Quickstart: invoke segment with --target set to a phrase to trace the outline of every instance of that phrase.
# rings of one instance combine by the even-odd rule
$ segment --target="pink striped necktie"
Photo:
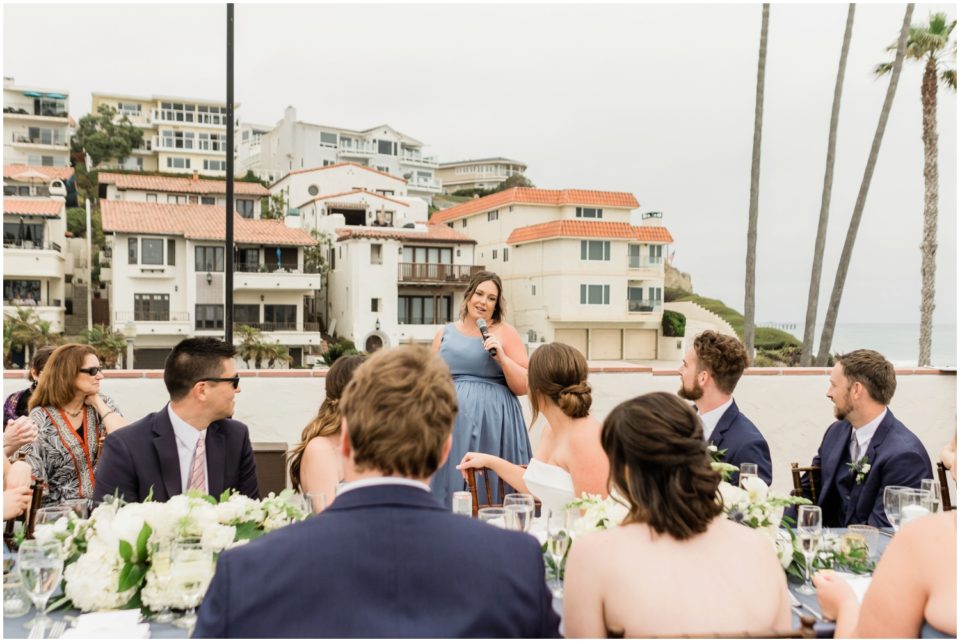
[[[205,458],[205,436],[201,435],[197,442],[191,468],[188,486],[187,490],[198,490],[204,493],[207,493],[205,470],[206,465]]]

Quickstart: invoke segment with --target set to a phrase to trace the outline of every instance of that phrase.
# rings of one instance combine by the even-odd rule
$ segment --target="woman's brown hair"
[[[97,352],[91,345],[73,343],[58,347],[50,356],[40,375],[38,384],[30,399],[30,411],[37,407],[50,406],[57,408],[63,408],[72,401],[76,394],[76,379],[87,355],[97,356]]]
[[[489,271],[481,271],[474,274],[470,279],[464,291],[463,298],[460,308],[460,319],[463,320],[466,316],[468,303],[480,284],[487,281],[492,281],[496,286],[498,290],[497,301],[492,316],[493,323],[500,323],[506,315],[506,301],[503,294],[503,288],[501,279],[496,273]]]
[[[570,418],[580,418],[588,415],[592,402],[591,387],[587,381],[588,373],[588,364],[582,353],[567,344],[559,343],[550,343],[538,347],[531,355],[528,368],[529,398],[533,411],[532,424],[540,414],[539,402],[541,397],[552,400]]]
[[[309,441],[317,437],[337,436],[341,431],[340,399],[354,372],[366,359],[366,355],[354,355],[337,358],[325,376],[325,397],[316,416],[302,431],[301,440],[288,454],[291,481],[294,489],[300,491],[300,475],[303,454]]]
[[[699,418],[691,408],[674,395],[666,392],[653,392],[621,403],[606,417],[601,434],[601,443],[610,463],[610,485],[628,500],[630,511],[624,523],[646,523],[658,534],[666,533],[677,540],[684,540],[706,531],[709,524],[722,511],[717,496],[721,475],[712,469],[710,457]]]

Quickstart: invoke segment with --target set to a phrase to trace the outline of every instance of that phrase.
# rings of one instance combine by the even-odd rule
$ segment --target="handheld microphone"
[[[476,324],[481,333],[482,338],[485,342],[489,338],[490,334],[488,330],[487,323],[482,317],[476,320]],[[496,356],[497,352],[496,348],[490,348],[489,352],[492,357]]]

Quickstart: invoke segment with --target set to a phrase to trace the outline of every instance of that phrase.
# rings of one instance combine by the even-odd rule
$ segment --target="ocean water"
[[[901,323],[851,323],[836,325],[830,352],[841,353],[861,348],[873,349],[885,355],[895,366],[902,367],[916,366],[919,349],[919,324]],[[935,324],[933,328],[931,359],[934,366],[955,368],[957,364],[957,324]],[[804,330],[802,322],[797,324],[761,324],[771,327],[780,327],[802,340]],[[815,351],[819,345],[819,330],[814,341]]]

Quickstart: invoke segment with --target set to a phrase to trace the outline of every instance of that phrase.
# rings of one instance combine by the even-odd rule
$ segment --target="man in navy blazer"
[[[218,497],[225,489],[233,489],[252,498],[259,498],[255,463],[247,426],[233,419],[235,393],[239,391],[239,377],[236,370],[233,347],[213,337],[183,339],[172,351],[165,362],[164,379],[171,401],[162,409],[110,434],[106,439],[95,473],[94,500],[99,501],[106,495],[119,495],[129,502],[139,502],[150,496],[157,501],[164,501],[191,488]]]
[[[878,352],[871,350],[857,350],[838,357],[831,373],[827,397],[833,401],[836,420],[827,430],[812,465],[820,467],[820,481],[816,503],[822,510],[822,524],[827,527],[845,527],[851,524],[867,524],[879,527],[890,527],[883,505],[884,488],[892,485],[920,488],[921,480],[932,476],[932,465],[926,450],[918,438],[895,417],[888,407],[896,388],[896,378],[893,365]],[[809,478],[803,480],[805,490],[809,493]]]
[[[681,387],[678,393],[682,398],[696,402],[696,408],[703,424],[705,439],[720,451],[724,451],[723,460],[739,468],[742,463],[752,463],[758,466],[758,475],[769,486],[772,482],[772,464],[768,444],[758,429],[739,409],[732,396],[738,382],[749,362],[745,347],[737,338],[706,330],[696,337],[685,355],[680,368]],[[739,471],[731,474],[730,483],[737,485],[739,481]]]
[[[379,350],[356,370],[341,399],[342,422],[341,451],[345,481],[333,503],[319,515],[224,552],[201,607],[194,638],[376,637],[403,638],[521,638],[557,637],[559,621],[545,583],[543,557],[538,542],[529,535],[505,530],[450,512],[431,495],[427,481],[449,455],[457,403],[448,366],[422,346]]]

